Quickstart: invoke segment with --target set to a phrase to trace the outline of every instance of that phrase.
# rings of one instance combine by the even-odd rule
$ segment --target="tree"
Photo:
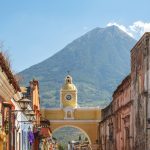
[[[81,141],[81,135],[79,135],[79,141]]]
[[[63,146],[59,144],[58,146],[58,150],[65,150]]]

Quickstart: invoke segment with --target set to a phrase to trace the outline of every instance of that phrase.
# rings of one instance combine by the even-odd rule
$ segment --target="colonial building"
[[[133,145],[132,146],[133,129],[133,121],[132,123],[133,117],[133,102],[131,99],[131,80],[130,75],[125,78],[115,91],[113,95],[113,100],[110,104],[110,105],[103,109],[102,112],[102,120],[100,123],[100,139],[101,149],[104,150],[119,150],[123,149],[124,150],[128,150],[128,148],[132,149]]]
[[[41,118],[40,107],[39,88],[39,84],[37,80],[33,80],[31,81],[29,86],[20,88],[18,83],[10,68],[9,63],[1,52],[0,53],[0,150],[36,150],[39,148],[40,140],[44,138],[42,136],[51,138],[51,132],[50,125],[49,121],[45,120],[46,119]],[[43,130],[44,129],[49,132],[44,133]],[[48,141],[48,143],[52,143],[50,142]]]
[[[15,141],[14,142],[14,150],[26,150],[30,149],[30,144],[28,138],[28,133],[32,130],[33,126],[32,121],[29,121],[30,118],[27,117],[29,117],[27,113],[24,112],[18,103],[18,102],[13,99],[12,98],[12,102],[14,105],[14,109],[12,109],[11,113],[12,114],[10,115],[15,117],[15,124],[11,126],[13,127],[11,128],[14,128],[14,133],[13,133]],[[28,107],[27,110],[30,111],[32,110],[31,107]],[[23,96],[20,92],[21,98],[22,100]]]
[[[102,110],[102,119],[99,126],[100,137],[99,138],[99,142],[101,150],[150,150],[150,96],[149,98],[150,92],[150,79],[149,81],[150,75],[149,71],[150,65],[150,33],[145,33],[141,39],[136,44],[131,51],[131,74],[126,77],[113,93],[113,99],[109,106],[108,106]]]
[[[134,148],[137,150],[141,150],[141,149],[145,150],[149,150],[150,148],[150,101],[150,33],[145,33],[142,37],[133,48],[131,51],[131,99],[133,100],[134,106],[134,132],[134,138],[133,140],[134,144]]]
[[[30,83],[28,87],[21,87],[22,93],[24,98],[25,98],[31,101],[30,105],[28,105],[28,109],[24,112],[27,117],[30,116],[30,117],[33,116],[35,117],[31,119],[28,118],[28,120],[25,128],[25,126],[24,125],[24,129],[28,129],[25,131],[24,132],[28,133],[28,134],[24,134],[27,135],[28,140],[20,141],[21,145],[23,145],[23,143],[27,143],[26,149],[24,147],[23,150],[36,150],[40,148],[38,147],[41,147],[41,142],[43,147],[44,146],[45,146],[45,150],[49,150],[49,148],[52,142],[49,140],[53,138],[52,137],[50,126],[50,122],[49,121],[44,119],[45,118],[41,118],[40,107],[39,87],[39,83],[37,80],[33,79]],[[22,139],[26,139],[25,136],[23,135],[21,135],[25,138],[20,138]],[[30,137],[29,139],[29,132],[31,136],[30,135],[31,139]],[[23,148],[21,147],[20,147],[20,150]],[[25,121],[24,119],[23,123]],[[32,135],[33,136],[33,140],[32,137]]]
[[[14,119],[11,115],[11,110],[14,109],[14,106],[12,102],[11,103],[11,99],[19,96],[20,88],[12,72],[11,72],[9,63],[1,52],[0,53],[0,148],[1,150],[6,149],[4,150],[9,150],[14,148],[14,141],[15,143],[14,134],[14,128],[11,127],[15,125]]]
[[[68,144],[68,150],[91,150],[91,148],[88,141],[69,141]]]

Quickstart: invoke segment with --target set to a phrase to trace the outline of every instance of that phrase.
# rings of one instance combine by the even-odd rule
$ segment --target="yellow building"
[[[51,128],[53,132],[61,128],[68,126],[74,127],[79,129],[87,136],[89,141],[92,146],[95,146],[99,135],[98,134],[97,129],[98,131],[98,123],[100,122],[101,116],[101,109],[98,107],[78,107],[77,98],[77,89],[75,85],[73,84],[72,77],[69,75],[67,75],[65,79],[65,82],[60,91],[60,108],[55,108],[45,109],[41,110],[42,116],[43,117],[51,121]]]

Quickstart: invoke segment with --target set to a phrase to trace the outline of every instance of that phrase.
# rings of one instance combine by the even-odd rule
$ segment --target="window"
[[[71,111],[68,111],[67,114],[67,118],[71,118]]]

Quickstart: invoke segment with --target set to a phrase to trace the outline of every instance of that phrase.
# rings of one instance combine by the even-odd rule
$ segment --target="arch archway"
[[[88,140],[91,145],[91,140],[89,136],[86,132],[87,131],[85,131],[81,128],[77,126],[73,125],[60,125],[59,127],[54,129],[52,132],[54,133],[59,130],[66,127],[70,127],[75,128],[82,132],[88,139]]]
[[[69,126],[72,127],[76,128],[83,132],[87,137],[91,145],[96,144],[96,142],[98,139],[98,133],[97,131],[98,127],[98,123],[95,121],[90,121],[80,120],[82,121],[78,120],[54,120],[52,121],[51,119],[51,128],[52,132],[53,132],[63,127]]]

